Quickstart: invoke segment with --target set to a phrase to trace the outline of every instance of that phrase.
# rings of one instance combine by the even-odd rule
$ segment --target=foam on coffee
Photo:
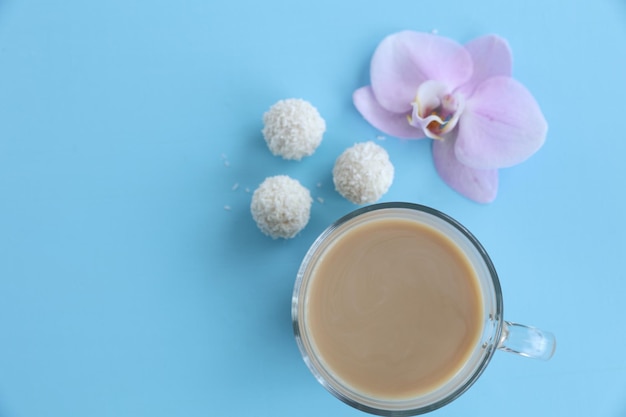
[[[305,326],[313,348],[326,369],[337,379],[361,394],[375,398],[397,399],[414,398],[434,390],[451,378],[462,368],[479,341],[483,324],[483,303],[477,276],[470,262],[460,248],[449,238],[431,226],[407,219],[373,219],[344,232],[323,253],[312,270],[306,297]]]

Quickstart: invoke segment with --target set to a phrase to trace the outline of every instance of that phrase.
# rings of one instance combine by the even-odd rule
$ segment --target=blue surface
[[[477,384],[453,404],[435,412],[432,416],[626,416],[625,243],[626,140],[623,127],[626,91],[626,5],[623,0],[575,1],[527,1],[369,2],[346,0],[239,2],[188,0],[32,1],[0,0],[0,415],[4,417],[59,416],[180,416],[237,415],[362,416],[327,393],[314,379],[302,361],[293,338],[290,320],[291,291],[300,260],[316,236],[332,221],[355,208],[332,189],[331,169],[337,155],[356,141],[375,140],[380,133],[364,122],[350,103],[353,90],[368,83],[368,63],[375,46],[386,35],[402,29],[433,30],[462,42],[490,32],[508,38],[514,53],[514,75],[534,93],[551,127],[545,146],[525,164],[502,171],[499,197],[492,205],[478,205],[451,191],[434,173],[428,141],[381,140],[396,167],[396,180],[382,201],[403,200],[429,205],[452,215],[472,230],[488,249],[502,279],[506,318],[554,331],[559,342],[555,357],[546,363],[499,352]],[[259,233],[249,213],[250,193],[266,176],[291,174],[325,201],[314,203],[310,225],[293,241],[272,240]],[[317,153],[299,163],[272,157],[261,136],[262,115],[276,100],[297,96],[313,102],[327,122],[327,133]]]

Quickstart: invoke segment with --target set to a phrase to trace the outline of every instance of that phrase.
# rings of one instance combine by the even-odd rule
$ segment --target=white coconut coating
[[[313,154],[321,142],[326,129],[325,121],[313,105],[302,99],[287,99],[276,102],[263,116],[264,127],[262,132],[269,149],[275,155],[290,160],[297,160]]]
[[[312,199],[309,190],[303,186],[296,180],[284,175],[266,178],[253,193],[251,205],[251,213],[259,229],[265,234],[273,238],[294,238],[309,222]]]
[[[371,141],[359,143],[347,149],[337,158],[333,170],[333,179],[336,189],[343,197],[356,204],[369,204],[377,201],[387,192],[393,181],[394,173],[394,168],[385,149]]]

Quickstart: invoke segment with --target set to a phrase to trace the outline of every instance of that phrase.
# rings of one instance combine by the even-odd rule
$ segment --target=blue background
[[[555,357],[546,363],[499,352],[481,379],[462,397],[432,416],[626,416],[625,212],[626,140],[623,128],[626,92],[626,4],[623,0],[573,1],[538,0],[486,1],[270,1],[161,0],[57,1],[0,0],[0,415],[4,417],[57,416],[177,416],[238,415],[362,416],[327,393],[308,372],[293,339],[290,317],[291,290],[300,261],[315,237],[332,221],[356,208],[333,190],[331,171],[336,156],[357,141],[376,140],[387,149],[396,168],[395,182],[382,201],[404,200],[429,205],[452,215],[474,232],[490,253],[502,279],[506,318],[554,331],[559,341]],[[368,65],[373,50],[384,36],[403,29],[433,31],[463,42],[490,32],[508,38],[514,54],[514,75],[535,95],[550,125],[546,145],[526,163],[501,171],[499,197],[490,205],[475,204],[450,190],[434,172],[429,141],[385,140],[358,115],[351,102],[352,91],[368,82]],[[249,213],[251,193],[266,176],[288,174],[309,188],[316,200],[308,227],[292,241],[273,240],[259,233]],[[261,135],[263,114],[276,100],[297,96],[313,102],[327,122],[327,132],[317,153],[301,162],[285,161],[270,154]]]

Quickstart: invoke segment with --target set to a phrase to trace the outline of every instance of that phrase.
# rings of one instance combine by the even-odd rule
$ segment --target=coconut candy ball
[[[299,160],[303,157],[312,155],[321,142],[326,128],[325,122],[315,107],[303,99],[286,99],[276,102],[263,116],[264,127],[262,132],[268,147],[273,154],[289,160]]]
[[[385,149],[371,141],[359,143],[345,150],[336,160],[333,170],[333,179],[336,189],[343,197],[356,204],[366,204],[375,202],[381,198],[388,190],[393,181],[394,173],[394,168]]]
[[[265,234],[273,238],[293,238],[305,227],[309,220],[312,200],[309,190],[303,186],[296,180],[284,175],[266,178],[253,193],[251,205],[251,213],[259,229]]]

